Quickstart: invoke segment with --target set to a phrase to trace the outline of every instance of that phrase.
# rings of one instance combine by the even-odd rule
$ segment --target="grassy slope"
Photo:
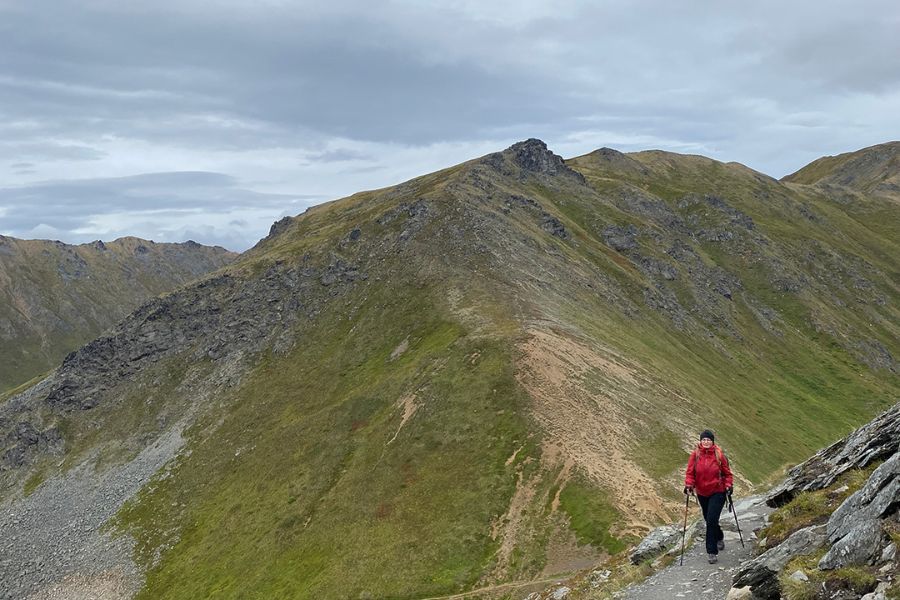
[[[154,531],[184,528],[175,546],[150,573],[142,598],[238,597],[251,588],[255,597],[357,597],[365,591],[375,597],[410,597],[464,590],[479,578],[491,554],[490,523],[504,512],[515,483],[514,469],[503,464],[529,435],[522,417],[522,395],[515,385],[508,349],[496,341],[469,339],[464,330],[444,317],[432,299],[407,288],[382,298],[370,296],[358,318],[350,322],[330,312],[296,352],[281,358],[268,357],[237,393],[240,399],[211,439],[199,437],[170,476],[152,487],[121,515],[123,522],[145,540],[148,555],[157,542]],[[403,412],[397,402],[412,394],[420,407],[398,433]],[[409,335],[409,349],[393,361],[389,355]],[[172,503],[186,505],[182,512],[171,512]]]
[[[898,393],[898,380],[887,373],[873,373],[826,336],[815,332],[809,325],[809,310],[818,300],[810,295],[799,298],[772,291],[769,273],[706,242],[700,249],[708,260],[740,275],[748,292],[779,311],[787,324],[783,338],[772,335],[761,328],[738,296],[730,309],[744,339],[719,336],[728,353],[712,351],[708,341],[679,331],[659,321],[637,325],[606,319],[594,323],[590,334],[657,368],[660,381],[673,382],[699,409],[697,429],[706,423],[718,430],[747,476],[759,481],[785,463],[798,460],[856,426],[892,402]],[[827,235],[826,229],[796,218],[784,223],[796,201],[770,179],[736,165],[725,165],[700,157],[683,157],[666,153],[648,152],[628,155],[653,173],[649,180],[596,166],[590,155],[569,161],[597,188],[610,197],[621,190],[622,181],[648,189],[653,195],[671,202],[689,193],[717,193],[752,216],[757,228],[798,256],[807,238],[821,237],[839,250],[864,256],[888,274],[896,271],[896,263],[888,259],[897,243],[891,239],[874,235],[866,226],[833,206],[824,207],[835,228],[844,230],[845,235]],[[588,206],[573,210],[566,204],[559,208],[589,230],[584,218],[599,211]],[[860,331],[867,330],[863,317],[853,311],[841,311],[840,319]],[[881,336],[890,347],[899,338],[896,326]],[[895,302],[880,312],[885,323],[896,313]],[[585,309],[576,318],[583,322],[595,312]],[[622,215],[620,223],[638,222],[633,215]],[[770,202],[753,200],[764,193]],[[896,299],[897,283],[883,282],[892,287]],[[597,209],[613,213],[617,210],[608,206]]]
[[[119,526],[138,536],[141,561],[150,568],[143,598],[235,597],[251,597],[334,598],[348,597],[401,598],[455,592],[473,587],[492,570],[499,543],[490,530],[508,508],[520,475],[538,490],[524,520],[529,535],[513,554],[505,574],[512,579],[539,574],[552,527],[559,523],[560,514],[551,514],[552,482],[559,471],[539,472],[539,436],[528,418],[527,400],[516,379],[514,346],[517,334],[507,305],[494,296],[490,283],[444,279],[444,272],[430,277],[428,267],[408,279],[381,286],[375,278],[324,312],[298,335],[302,343],[288,356],[268,356],[235,393],[231,409],[221,423],[200,422],[192,432],[189,452],[168,475],[149,487],[121,512]],[[317,208],[291,225],[297,232],[258,250],[261,263],[316,251],[324,238],[344,234],[353,223],[364,222],[385,208],[369,193],[355,196],[342,204]],[[581,538],[614,551],[622,544],[608,533],[617,512],[583,484],[563,497],[562,514],[572,514]],[[469,291],[462,304],[474,303],[487,325],[474,334],[447,303],[446,291],[454,287]],[[403,399],[412,396],[418,408],[401,430]],[[443,191],[431,178],[422,179],[414,197]],[[391,354],[406,338],[410,347],[392,361]],[[152,561],[157,548],[171,546],[158,563]],[[248,274],[257,270],[252,255],[242,267]]]
[[[895,141],[881,144],[855,151],[832,156],[822,157],[805,166],[796,172],[784,177],[782,181],[796,184],[813,185],[819,183],[846,185],[854,189],[865,192],[877,191],[879,184],[893,182],[895,195],[900,163],[900,142]],[[888,190],[882,189],[882,193]]]

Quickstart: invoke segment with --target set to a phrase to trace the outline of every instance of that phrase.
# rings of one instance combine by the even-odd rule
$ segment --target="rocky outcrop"
[[[43,429],[28,420],[18,421],[14,427],[5,427],[0,422],[0,431],[6,430],[6,434],[1,447],[7,448],[0,456],[0,469],[19,467],[25,464],[33,455],[44,452],[56,452],[62,447],[62,437],[57,427],[53,426]]]
[[[367,274],[358,266],[336,258],[329,264],[319,266],[306,259],[295,265],[275,264],[260,276],[249,280],[228,274],[213,277],[174,294],[148,302],[112,330],[67,356],[60,367],[48,378],[25,393],[0,406],[0,441],[5,442],[0,457],[0,471],[24,467],[39,453],[61,451],[63,442],[52,416],[90,410],[103,403],[116,401],[116,387],[153,364],[180,354],[191,361],[207,360],[218,361],[255,353],[270,347],[282,352],[290,348],[292,340],[286,337],[297,322],[315,317],[326,299],[341,294],[356,281],[367,279]]]
[[[753,593],[753,598],[772,600],[780,599],[780,587],[776,576],[795,555],[805,554],[815,551],[823,545],[826,539],[824,526],[815,526],[802,529],[789,536],[785,541],[742,566],[733,579],[734,587],[740,588],[749,587]]]
[[[858,429],[845,438],[820,451],[803,463],[791,469],[787,478],[767,495],[767,503],[774,508],[788,502],[799,492],[823,489],[832,483],[844,472],[853,468],[864,468],[876,461],[884,459],[896,453],[900,444],[900,403],[866,425]]]
[[[562,157],[552,152],[542,140],[532,138],[512,145],[504,151],[491,154],[479,160],[480,164],[488,166],[499,171],[505,175],[517,174],[521,180],[531,175],[548,177],[562,176],[581,183],[585,183],[584,176],[569,167]]]
[[[822,570],[832,569],[845,566],[872,564],[882,553],[886,545],[886,538],[883,532],[882,520],[896,512],[900,506],[900,452],[896,452],[893,456],[877,468],[863,487],[847,499],[830,517],[827,526],[828,539],[832,546],[828,553],[820,560],[818,567]]]
[[[682,540],[682,531],[675,526],[671,525],[667,525],[656,528],[649,533],[632,552],[629,557],[632,564],[639,564],[647,559],[654,558]]]
[[[160,244],[136,238],[124,238],[106,243],[98,241],[77,246],[43,240],[23,240],[3,238],[0,255],[0,394],[56,367],[67,353],[101,334],[148,300],[176,289],[232,262],[238,256],[221,248],[205,247],[191,241],[180,244]]]
[[[845,567],[877,568],[885,584],[890,584],[890,576],[897,571],[896,548],[888,533],[900,530],[900,403],[844,439],[818,453],[811,459],[792,469],[787,479],[767,496],[769,506],[781,506],[802,491],[812,491],[826,488],[848,469],[861,468],[880,460],[885,461],[875,469],[861,488],[847,498],[830,516],[826,524],[800,529],[779,544],[742,566],[734,579],[734,590],[751,591],[751,598],[771,600],[782,597],[779,574],[793,557],[811,554],[821,548],[828,549],[817,565],[818,571],[823,572]],[[822,598],[859,598],[858,590],[828,590],[830,584],[824,587],[828,594]],[[807,582],[813,574],[801,572],[795,580]]]

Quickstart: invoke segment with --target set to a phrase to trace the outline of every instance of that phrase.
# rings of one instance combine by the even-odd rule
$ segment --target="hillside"
[[[99,241],[75,246],[44,240],[23,240],[0,235],[0,394],[59,365],[64,356],[118,322],[148,299],[181,286],[229,263],[236,255],[223,249],[206,247],[192,242],[181,244],[160,244],[135,238],[123,238],[107,243]]]
[[[8,587],[22,568],[36,576],[15,579],[16,590],[34,589],[75,572],[91,580],[118,577],[141,598],[258,597],[329,598],[420,598],[554,575],[594,564],[624,548],[651,525],[674,518],[681,504],[679,472],[699,430],[710,426],[729,452],[742,491],[831,442],[897,400],[899,331],[896,207],[874,195],[860,211],[808,186],[782,183],[740,165],[654,151],[626,155],[606,148],[565,162],[536,139],[391,188],[357,194],[276,223],[268,237],[217,275],[149,303],[72,355],[50,377],[0,405],[2,499],[0,531],[8,539],[40,540],[22,548],[14,540],[0,578]],[[63,543],[41,521],[44,508],[61,503],[89,506]]]
[[[844,187],[859,192],[885,196],[900,200],[900,142],[895,141],[866,148],[858,151],[820,158],[794,173],[783,178],[783,182],[810,185],[817,185],[827,188]]]

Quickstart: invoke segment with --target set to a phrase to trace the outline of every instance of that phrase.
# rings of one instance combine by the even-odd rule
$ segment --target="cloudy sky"
[[[900,4],[895,0],[776,2],[593,0],[396,0],[392,1],[176,0],[137,2],[78,0],[0,0],[0,234],[77,243],[131,234],[159,241],[194,240],[242,251],[264,236],[272,222],[319,202],[391,184],[500,149],[527,137],[538,137],[566,158],[607,145],[624,151],[658,148],[737,161],[779,178],[818,157],[900,138]]]

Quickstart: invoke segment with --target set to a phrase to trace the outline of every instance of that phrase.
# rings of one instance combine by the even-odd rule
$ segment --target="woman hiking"
[[[719,550],[724,549],[724,534],[719,524],[720,514],[726,502],[726,495],[730,497],[733,490],[733,477],[726,458],[720,447],[715,445],[713,432],[705,429],[700,435],[700,442],[689,457],[685,477],[684,495],[696,493],[706,524],[706,536],[705,541],[709,564],[716,563]]]

